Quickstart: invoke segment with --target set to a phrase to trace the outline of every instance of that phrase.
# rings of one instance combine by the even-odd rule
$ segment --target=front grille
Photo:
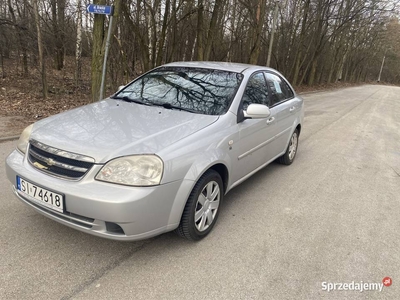
[[[32,166],[46,173],[67,179],[77,180],[83,177],[90,169],[94,165],[94,160],[93,158],[62,150],[49,146],[34,140],[31,140],[29,146],[28,155],[28,159]]]

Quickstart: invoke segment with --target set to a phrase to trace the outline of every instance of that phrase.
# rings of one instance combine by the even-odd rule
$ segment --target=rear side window
[[[294,97],[294,93],[286,82],[286,81],[282,79],[278,76],[270,73],[266,73],[266,76],[267,84],[271,92],[271,106],[275,105],[275,104]]]
[[[269,101],[268,89],[266,83],[263,73],[256,73],[250,78],[245,89],[243,97],[243,110],[246,110],[249,105],[254,103],[268,105]]]

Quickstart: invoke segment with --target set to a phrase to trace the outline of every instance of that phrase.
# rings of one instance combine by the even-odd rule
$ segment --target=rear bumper
[[[138,240],[148,238],[175,229],[179,224],[184,205],[193,185],[192,181],[182,180],[152,187],[131,187],[107,183],[93,180],[101,166],[96,164],[81,181],[74,181],[62,179],[50,176],[39,171],[30,165],[22,154],[17,151],[13,151],[6,160],[6,173],[13,186],[14,193],[19,199],[33,208],[41,214],[65,225],[90,234],[116,240]],[[16,189],[16,179],[17,175],[41,187],[49,189],[65,195],[65,213],[60,213],[39,205],[27,196]],[[122,230],[114,230],[119,226]]]

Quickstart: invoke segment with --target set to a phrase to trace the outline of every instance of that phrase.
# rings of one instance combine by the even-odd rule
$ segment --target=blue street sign
[[[113,16],[114,6],[99,5],[93,4],[88,4],[86,8],[88,13],[100,14],[109,15]]]

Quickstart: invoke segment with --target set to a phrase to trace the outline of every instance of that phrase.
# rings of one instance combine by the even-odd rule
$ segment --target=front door
[[[277,128],[276,117],[273,112],[268,118],[256,119],[246,119],[238,123],[239,141],[235,143],[233,150],[234,154],[233,159],[237,159],[232,180],[235,182],[250,173],[276,156],[279,150],[275,142],[274,136],[277,135]],[[245,111],[250,104],[254,103],[268,105],[269,101],[269,94],[264,75],[261,71],[252,75],[248,82],[242,98],[241,108]]]

